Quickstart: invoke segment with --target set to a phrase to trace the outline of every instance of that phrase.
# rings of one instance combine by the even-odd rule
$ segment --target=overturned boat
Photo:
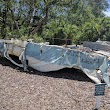
[[[17,55],[21,61],[22,62],[22,66],[20,67],[24,67],[25,71],[28,67],[28,66],[39,71],[43,72],[56,71],[65,68],[76,68],[80,69],[91,79],[96,83],[101,83],[102,79],[109,87],[110,85],[108,70],[108,58],[105,56],[99,53],[97,53],[93,51],[89,48],[87,49],[83,47],[84,48],[77,47],[70,49],[72,48],[67,48],[62,46],[52,45],[48,45],[44,43],[42,44],[31,42],[22,42],[23,46],[24,46],[22,50],[21,43],[20,45],[19,45],[15,43],[16,51],[13,51],[15,52],[14,55]],[[9,50],[9,46],[6,45],[10,45],[10,47],[13,47],[12,44],[10,44],[5,41],[1,41],[0,48],[0,52],[4,54],[4,58],[8,56],[8,54],[12,54],[14,53],[10,51]],[[20,50],[18,54],[17,52],[18,52],[17,50]],[[21,49],[18,49],[19,46]],[[11,49],[13,48],[10,48]]]

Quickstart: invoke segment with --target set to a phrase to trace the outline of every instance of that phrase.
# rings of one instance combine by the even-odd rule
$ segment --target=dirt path
[[[3,58],[0,58],[0,110],[92,110],[95,106],[95,97],[93,96],[94,90],[94,83],[83,73],[77,70],[73,69],[65,69],[55,72],[43,73],[36,71],[32,69],[27,73],[22,71],[23,70],[12,64],[7,60]],[[110,89],[106,89],[104,98],[103,96],[102,98],[101,103],[101,110],[110,110]]]

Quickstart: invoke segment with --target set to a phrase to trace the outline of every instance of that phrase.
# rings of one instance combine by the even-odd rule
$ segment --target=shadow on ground
[[[57,71],[47,72],[40,72],[31,68],[28,68],[29,71],[28,72],[24,72],[23,68],[17,67],[17,66],[13,64],[5,58],[1,57],[0,60],[0,64],[4,66],[8,66],[17,70],[24,73],[24,74],[27,73],[37,75],[51,77],[56,78],[60,78],[72,80],[75,80],[89,82],[94,82],[89,78],[80,70],[72,68],[71,69],[69,68],[62,69]],[[13,59],[18,62],[16,58]]]

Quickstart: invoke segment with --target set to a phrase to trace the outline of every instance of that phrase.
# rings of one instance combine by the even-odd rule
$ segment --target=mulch
[[[31,68],[30,67],[28,72],[24,72],[23,69],[18,67],[14,65],[9,61],[4,58],[0,58],[0,110],[93,110],[95,109],[96,99],[94,95],[94,88],[95,90],[94,82],[89,79],[82,71],[74,69],[64,69],[57,71],[45,73],[37,71]],[[106,88],[104,97],[102,95],[101,102],[101,110],[110,110],[110,89]]]

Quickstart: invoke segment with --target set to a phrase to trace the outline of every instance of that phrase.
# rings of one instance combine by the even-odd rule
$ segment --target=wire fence
[[[73,41],[72,43],[72,39],[68,39],[62,38],[64,39],[60,38],[45,38],[44,40],[48,42],[50,42],[50,44],[55,45],[72,45]]]
[[[75,42],[71,39],[63,38],[51,38],[48,37],[44,38],[45,41],[50,43],[52,45],[71,45],[75,43],[72,42]],[[81,41],[77,41],[75,44],[77,45],[78,44],[83,44],[83,42]]]

